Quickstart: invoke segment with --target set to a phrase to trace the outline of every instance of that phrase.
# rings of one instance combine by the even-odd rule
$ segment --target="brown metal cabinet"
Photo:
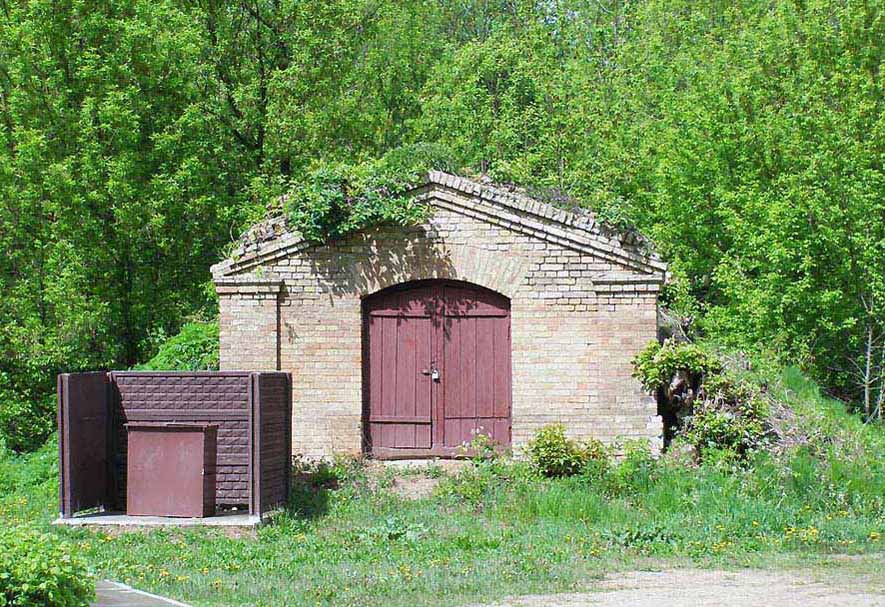
[[[140,422],[126,424],[128,440],[127,469],[127,515],[142,515],[192,517],[205,517],[215,515],[216,454],[217,425],[203,423],[172,423]]]

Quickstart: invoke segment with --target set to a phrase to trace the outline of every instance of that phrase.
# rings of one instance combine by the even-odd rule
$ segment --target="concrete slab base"
[[[79,526],[109,526],[132,527],[154,527],[158,526],[185,527],[193,526],[254,528],[263,522],[261,517],[251,515],[247,513],[227,512],[212,517],[198,518],[147,516],[131,516],[124,513],[101,512],[74,516],[70,518],[59,518],[54,521],[54,525]]]
[[[137,590],[121,583],[106,580],[96,583],[96,600],[91,603],[91,607],[167,607],[171,606],[180,607],[190,607],[184,603],[149,593]]]

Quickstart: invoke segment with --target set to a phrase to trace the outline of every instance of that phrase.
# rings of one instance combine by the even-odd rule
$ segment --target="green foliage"
[[[298,456],[294,459],[293,470],[294,475],[308,481],[313,487],[330,486],[348,482],[353,483],[363,479],[365,475],[365,461],[362,457],[358,457],[342,454],[336,454],[331,461],[321,460],[308,460]]]
[[[834,461],[858,461],[863,453],[885,452],[885,434],[877,424],[864,423],[856,416],[849,413],[841,402],[825,395],[818,384],[811,380],[796,367],[779,368],[763,363],[756,366],[760,369],[752,375],[759,382],[764,383],[775,400],[783,403],[796,414],[795,424],[801,434],[806,437],[804,443],[811,452]]]
[[[17,452],[34,450],[43,444],[54,428],[56,404],[52,394],[38,395],[18,392],[12,386],[7,374],[0,371],[0,440],[9,448]]]
[[[643,440],[626,441],[622,446],[620,457],[606,474],[602,478],[602,485],[610,495],[627,495],[647,491],[653,481],[657,467],[647,442]]]
[[[34,525],[36,523],[47,523],[57,515],[59,454],[57,440],[53,437],[35,452],[18,454],[6,448],[0,438],[0,519],[8,526]]]
[[[680,443],[690,445],[701,458],[714,454],[727,457],[744,458],[754,449],[763,444],[767,431],[768,408],[758,388],[728,372],[719,356],[696,344],[667,340],[663,344],[652,342],[634,358],[634,376],[638,378],[646,389],[657,393],[660,406],[672,428],[667,428],[668,433],[675,433]]]
[[[624,75],[623,119],[614,128],[625,129],[614,151],[637,173],[628,177],[630,215],[686,273],[706,309],[699,328],[739,346],[773,348],[853,396],[857,397],[855,363],[864,357],[863,340],[868,330],[883,334],[883,233],[882,169],[883,89],[879,44],[884,28],[878,8],[862,2],[818,0],[808,3],[746,1],[737,3],[648,2],[638,5],[632,24],[638,34],[625,43],[619,54]]]
[[[426,216],[427,209],[413,200],[408,194],[431,169],[451,169],[451,159],[446,149],[438,145],[414,144],[392,150],[377,160],[351,165],[341,163],[323,164],[310,171],[287,195],[286,211],[292,223],[305,238],[318,242],[338,238],[363,228],[384,223],[406,225],[417,222]]]
[[[162,342],[157,353],[145,363],[136,368],[140,370],[166,370],[199,371],[217,370],[219,366],[219,329],[217,320],[202,322],[189,322],[182,327],[178,334]]]
[[[459,455],[470,458],[477,465],[497,460],[503,453],[502,447],[487,434],[483,432],[475,432],[469,442],[465,442],[459,449]]]
[[[0,527],[0,607],[88,607],[90,599],[94,598],[95,582],[88,573],[82,560],[74,555],[71,547],[49,534],[24,527]]]
[[[400,518],[395,516],[390,516],[382,521],[378,524],[360,531],[360,538],[364,541],[397,542],[395,541],[415,542],[419,540],[425,535],[427,530],[425,526],[417,523],[408,523]]]
[[[707,457],[699,465],[685,466],[666,457],[652,458],[645,443],[625,443],[600,475],[543,478],[523,463],[499,458],[492,462],[469,462],[457,475],[443,474],[437,493],[417,500],[405,499],[395,489],[417,476],[415,471],[399,476],[345,457],[328,464],[322,477],[296,477],[292,507],[251,536],[234,536],[209,529],[173,529],[119,533],[58,529],[52,532],[75,542],[77,555],[99,575],[195,604],[236,606],[277,604],[283,594],[296,607],[324,603],[402,607],[436,604],[443,594],[454,604],[486,604],[503,596],[571,591],[613,567],[639,568],[651,558],[664,566],[726,567],[795,565],[809,567],[864,563],[873,578],[880,573],[885,499],[885,465],[881,430],[863,424],[794,369],[751,371],[746,381],[766,382],[774,396],[789,399],[802,424],[820,429],[813,442],[776,454],[758,450],[740,465]],[[28,518],[48,526],[57,506],[57,445],[48,443],[40,452],[22,455],[0,452],[0,523],[9,528]]]
[[[766,419],[768,408],[756,389],[726,373],[706,377],[702,387],[705,397],[695,403],[693,412],[686,426],[680,434],[681,439],[694,446],[702,457],[706,456],[710,450],[717,450],[743,457],[747,456],[750,451],[762,445],[766,434]]]
[[[878,5],[856,0],[697,2],[679,0],[534,2],[529,0],[474,2],[339,0],[184,5],[166,0],[71,4],[62,10],[48,0],[10,4],[0,17],[0,192],[0,366],[4,400],[41,412],[58,372],[131,366],[153,354],[156,335],[174,334],[192,316],[214,312],[203,285],[232,237],[276,207],[279,196],[289,191],[287,210],[308,238],[322,241],[376,222],[410,223],[422,215],[402,194],[442,147],[452,150],[447,165],[584,201],[604,218],[635,225],[652,238],[680,279],[665,297],[695,317],[697,329],[741,349],[772,349],[853,400],[872,417],[884,378],[885,308],[883,135],[882,22]]]
[[[575,441],[567,438],[565,434],[565,428],[563,424],[551,424],[538,431],[529,444],[527,452],[534,468],[542,475],[550,477],[558,477],[574,475],[582,468],[583,462],[582,453]]]
[[[673,340],[667,340],[662,344],[656,341],[651,342],[633,359],[634,375],[647,391],[656,391],[659,387],[670,383],[671,379],[680,373],[684,373],[692,377],[704,378],[712,374],[719,374],[722,370],[722,364],[717,358],[702,347],[692,343],[680,342]]]
[[[510,452],[504,449],[487,434],[478,431],[470,441],[461,446],[460,455],[467,458],[470,464],[462,469],[453,477],[444,478],[435,492],[437,495],[471,504],[479,508],[492,494],[500,489],[500,479],[506,475],[518,476],[527,473],[524,466],[511,466],[508,459]],[[432,475],[438,475],[438,471],[433,471]]]
[[[508,460],[496,457],[492,459],[472,459],[470,464],[459,471],[456,475],[443,478],[433,494],[448,502],[468,504],[472,507],[480,509],[488,502],[493,502],[503,491],[502,481],[506,479],[514,480],[530,476],[534,473],[526,466],[520,465],[514,465]]]
[[[740,457],[745,455],[751,450],[759,446],[765,434],[764,423],[750,404],[740,408],[738,413],[723,410],[710,401],[703,401],[695,407],[694,412],[686,426],[678,435],[682,440],[693,446],[701,457],[707,457],[713,452],[720,452],[719,457],[730,454]]]
[[[527,447],[527,453],[534,469],[539,474],[546,477],[556,477],[571,476],[579,473],[592,463],[604,462],[608,455],[606,450],[600,442],[593,440],[578,442],[566,437],[564,424],[551,424],[540,429],[531,440]]]

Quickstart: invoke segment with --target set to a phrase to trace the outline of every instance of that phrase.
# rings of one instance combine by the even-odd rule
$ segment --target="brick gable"
[[[654,402],[631,376],[630,358],[656,336],[657,295],[667,269],[638,234],[606,231],[590,213],[564,211],[517,193],[442,173],[431,173],[427,183],[413,193],[433,207],[425,224],[407,227],[378,226],[333,243],[309,244],[279,220],[258,226],[230,259],[212,267],[220,300],[221,359],[222,369],[281,369],[293,373],[293,449],[312,458],[339,452],[359,452],[363,445],[362,297],[404,282],[437,278],[470,282],[509,297],[512,317],[512,440],[518,451],[538,428],[550,422],[563,421],[573,437],[591,436],[610,441],[619,438],[647,438],[657,444],[662,430]]]

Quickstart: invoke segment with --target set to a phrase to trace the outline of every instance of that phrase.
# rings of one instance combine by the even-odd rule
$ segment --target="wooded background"
[[[238,0],[229,2],[152,0],[0,0],[0,420],[12,448],[33,448],[52,428],[54,376],[59,371],[128,367],[149,357],[189,319],[216,314],[208,270],[244,228],[274,208],[277,198],[319,167],[366,161],[400,146],[424,141],[446,148],[461,171],[574,196],[610,220],[632,223],[653,239],[675,273],[664,302],[693,321],[693,331],[730,346],[768,351],[801,365],[832,390],[871,416],[885,389],[885,201],[882,61],[885,33],[879,0],[634,0],[400,0]]]

